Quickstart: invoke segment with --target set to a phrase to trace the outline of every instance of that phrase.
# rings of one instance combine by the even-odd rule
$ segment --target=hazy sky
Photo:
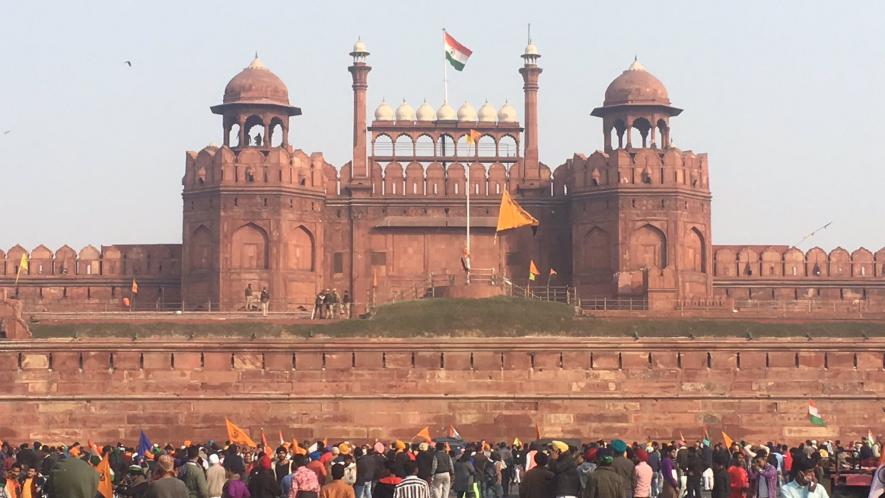
[[[77,249],[87,244],[180,242],[181,238],[181,185],[186,151],[222,141],[221,118],[210,113],[209,106],[220,103],[225,85],[258,51],[264,63],[287,83],[292,103],[302,107],[304,115],[293,119],[289,142],[308,152],[320,151],[337,166],[350,159],[352,95],[348,53],[359,35],[370,50],[369,114],[382,97],[395,104],[404,97],[416,107],[425,96],[436,107],[441,103],[443,54],[440,28],[444,27],[475,52],[463,73],[450,74],[450,101],[456,106],[468,98],[477,108],[485,98],[498,107],[507,98],[522,112],[522,81],[518,73],[529,21],[541,54],[540,159],[553,168],[577,152],[590,153],[602,146],[601,121],[588,115],[602,101],[605,88],[639,54],[640,62],[667,85],[673,104],[686,110],[670,124],[677,147],[710,153],[714,244],[793,244],[814,228],[832,220],[834,225],[800,247],[866,247],[874,251],[885,245],[885,124],[885,31],[885,2],[777,1],[440,2],[326,1],[68,1],[4,3],[0,33],[0,123],[0,138],[0,247],[70,244]]]

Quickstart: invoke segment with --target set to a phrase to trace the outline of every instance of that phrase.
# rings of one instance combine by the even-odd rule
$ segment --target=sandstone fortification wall
[[[51,442],[136,440],[141,429],[157,440],[222,439],[225,415],[257,435],[259,428],[292,436],[367,439],[407,438],[426,425],[439,434],[452,424],[467,438],[533,438],[536,421],[545,436],[606,437],[617,435],[632,440],[700,436],[705,426],[714,434],[721,430],[739,438],[799,440],[812,437],[851,440],[882,428],[885,387],[885,342],[874,339],[857,343],[842,341],[785,342],[775,341],[641,341],[621,343],[598,340],[530,340],[515,346],[504,341],[384,341],[370,344],[353,341],[283,343],[246,341],[234,343],[22,342],[11,344],[0,355],[0,431],[7,439]],[[806,414],[807,400],[813,399],[829,424],[824,429],[809,425]]]

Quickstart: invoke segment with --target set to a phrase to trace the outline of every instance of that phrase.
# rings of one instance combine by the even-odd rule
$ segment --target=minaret
[[[369,54],[364,43],[358,38],[350,54],[353,59],[353,63],[348,69],[352,76],[354,97],[353,102],[353,140],[352,177],[356,184],[364,183],[369,185],[369,170],[367,158],[367,137],[366,105],[367,77],[372,68],[366,62]]]
[[[540,170],[538,146],[538,102],[539,76],[542,70],[538,65],[538,60],[541,56],[535,44],[533,44],[529,35],[528,44],[523,55],[524,65],[519,71],[523,77],[524,81],[525,111],[524,110],[525,122],[523,170],[523,180],[528,188],[540,186]]]

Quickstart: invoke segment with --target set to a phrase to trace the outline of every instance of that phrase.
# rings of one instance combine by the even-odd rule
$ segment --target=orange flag
[[[260,431],[263,447],[265,450],[266,453],[270,447],[267,440],[264,430],[261,427]]]
[[[432,441],[432,437],[430,435],[429,431],[429,427],[425,427],[419,431],[413,438],[414,439],[422,439],[427,442],[431,442]]]
[[[529,280],[534,281],[540,274],[540,273],[532,258],[530,261],[529,276]]]
[[[508,191],[505,189],[502,194],[501,204],[500,204],[497,224],[496,233],[526,226],[531,226],[536,229],[539,225],[539,221],[526,211],[517,203],[511,197]]]
[[[228,440],[232,443],[240,444],[251,447],[257,447],[254,441],[241,429],[225,417],[225,421],[228,434]]]
[[[112,477],[108,457],[106,453],[99,464],[95,469],[99,476],[98,492],[105,498],[113,498],[114,495]]]
[[[734,442],[732,438],[727,435],[723,430],[722,432],[723,442],[724,442],[726,449],[730,449],[733,443]]]
[[[469,144],[476,144],[481,136],[481,134],[478,130],[471,129],[467,135],[466,136],[466,142]]]
[[[307,451],[299,445],[297,438],[294,438],[291,446],[293,454],[300,455],[306,455]]]

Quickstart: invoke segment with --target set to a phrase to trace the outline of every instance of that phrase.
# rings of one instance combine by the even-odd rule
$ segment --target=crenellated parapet
[[[18,275],[20,282],[41,279],[63,278],[67,279],[132,276],[177,278],[180,273],[179,265],[181,246],[177,244],[144,244],[102,245],[100,250],[91,245],[85,246],[78,252],[65,244],[54,252],[42,244],[29,251],[20,245],[14,246],[6,252],[0,251],[0,278],[13,279]],[[19,270],[23,254],[27,254],[28,266]]]

